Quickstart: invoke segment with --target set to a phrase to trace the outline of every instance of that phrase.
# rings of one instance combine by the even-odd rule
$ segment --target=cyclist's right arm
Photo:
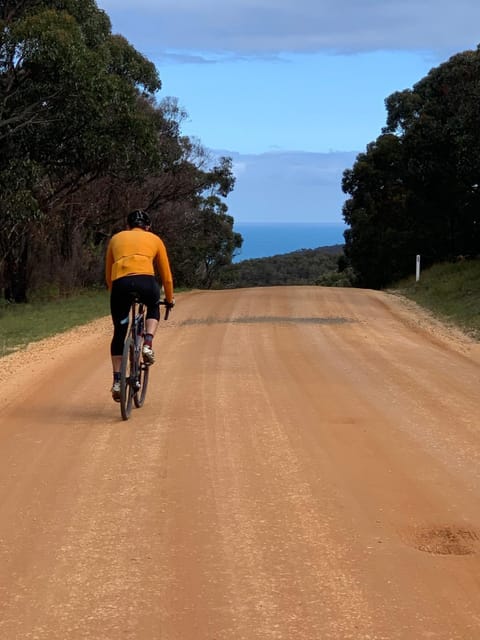
[[[173,281],[167,252],[163,242],[159,237],[158,249],[156,257],[156,264],[164,290],[166,302],[170,304],[174,303],[174,296]]]

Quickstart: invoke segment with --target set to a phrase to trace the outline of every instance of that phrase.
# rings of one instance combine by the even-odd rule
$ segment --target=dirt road
[[[110,396],[109,318],[2,359],[0,382],[0,640],[37,640],[478,640],[480,636],[480,346],[436,324],[396,297],[373,291],[287,287],[182,294],[170,322],[163,324],[156,340],[157,357],[146,404],[125,423]]]

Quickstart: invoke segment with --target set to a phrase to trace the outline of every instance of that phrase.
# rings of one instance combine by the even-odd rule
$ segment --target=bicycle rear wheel
[[[122,358],[120,384],[120,403],[121,413],[123,420],[127,420],[130,415],[132,407],[132,402],[134,394],[134,390],[132,384],[135,366],[134,367],[135,360],[134,345],[131,336],[127,336],[124,344],[124,348]]]

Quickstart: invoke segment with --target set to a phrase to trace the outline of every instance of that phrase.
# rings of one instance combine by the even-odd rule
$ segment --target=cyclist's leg
[[[112,367],[114,375],[120,373],[124,343],[128,328],[129,318],[129,312],[131,304],[131,284],[128,278],[121,278],[113,282],[110,300],[111,317],[113,322],[114,330],[110,350],[112,362]]]
[[[131,276],[135,281],[135,289],[137,292],[139,300],[146,305],[147,309],[146,320],[151,323],[145,328],[149,329],[156,330],[160,316],[160,287],[158,281],[154,276],[144,275]]]
[[[147,307],[146,320],[146,331],[150,334],[155,335],[160,319],[160,287],[156,279],[154,277],[149,284],[148,293],[145,297],[145,303]]]
[[[160,288],[157,279],[153,276],[137,276],[139,288],[139,296],[141,300],[147,307],[145,332],[143,350],[144,361],[148,364],[153,364],[155,359],[152,343],[159,323],[160,315]]]
[[[146,333],[152,335],[152,339],[154,335],[155,336],[156,331],[158,327],[159,321],[158,319],[149,317],[147,315],[146,322]]]

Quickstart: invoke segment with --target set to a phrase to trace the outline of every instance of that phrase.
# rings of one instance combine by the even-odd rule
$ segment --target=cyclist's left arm
[[[113,254],[111,246],[111,243],[108,244],[105,262],[105,278],[108,289],[111,290],[112,286],[112,268],[114,260],[113,259]]]

